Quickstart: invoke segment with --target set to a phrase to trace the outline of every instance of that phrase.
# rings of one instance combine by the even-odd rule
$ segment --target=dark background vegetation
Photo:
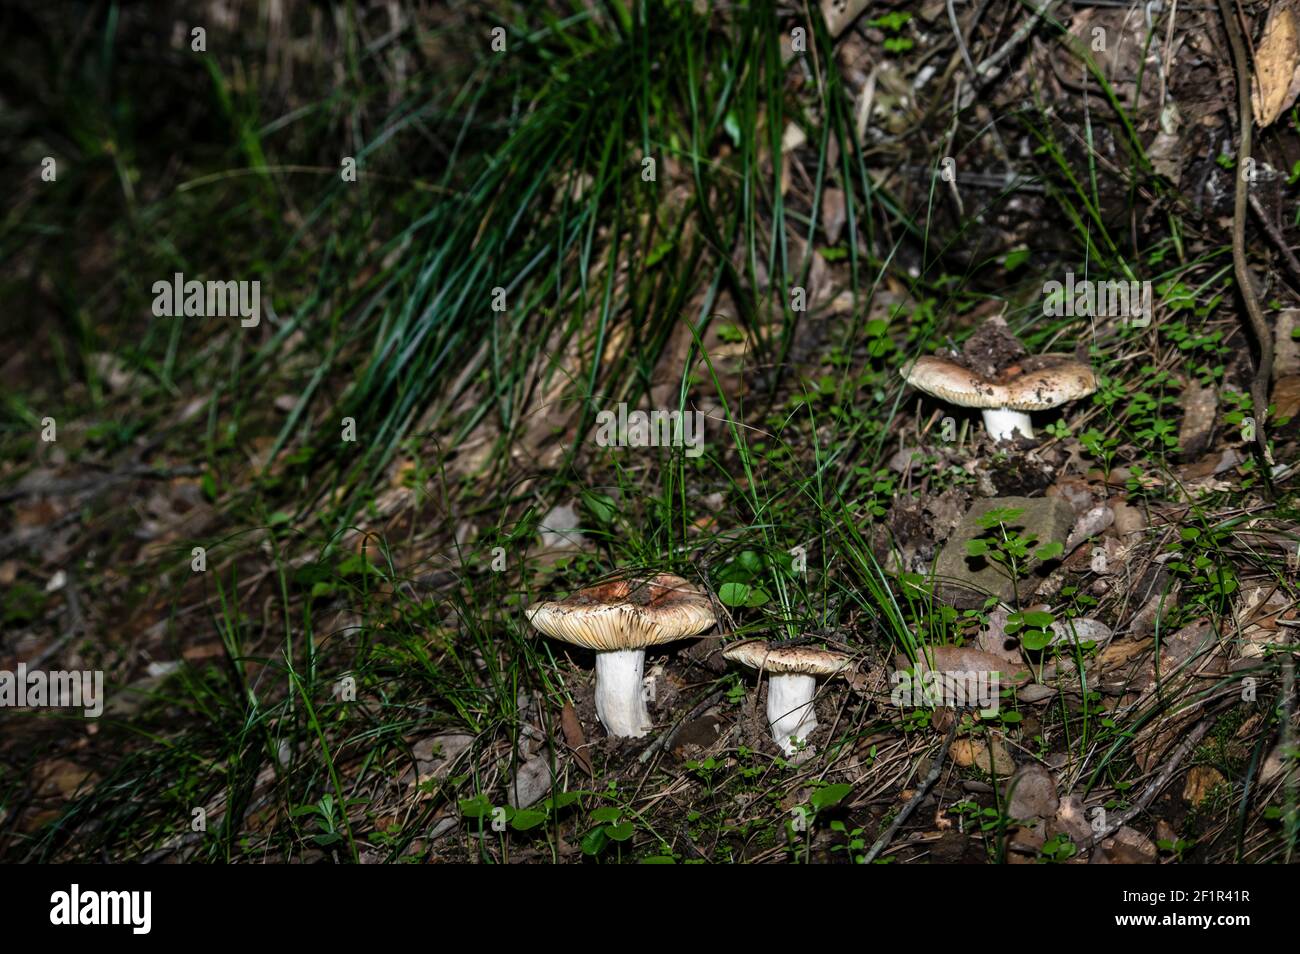
[[[57,711],[0,713],[0,856],[12,861],[856,860],[888,828],[941,752],[952,711],[892,712],[870,684],[901,650],[988,639],[991,607],[945,607],[925,582],[937,551],[974,498],[1067,495],[1079,511],[1107,507],[1116,525],[1062,562],[1051,613],[1105,623],[1107,639],[1033,657],[1074,674],[1035,704],[1011,698],[996,725],[960,716],[966,763],[954,753],[885,856],[900,861],[1291,860],[1297,833],[1290,738],[1297,504],[1292,475],[1300,367],[1293,348],[1296,113],[1255,134],[1256,206],[1244,224],[1234,208],[1240,126],[1234,68],[1218,7],[1181,4],[1146,24],[1141,5],[1058,3],[999,58],[1037,4],[955,4],[944,3],[831,5],[646,3],[55,2],[0,5],[0,120],[7,199],[0,229],[3,417],[0,432],[0,663],[105,671],[112,702],[97,722]],[[591,708],[591,657],[536,637],[520,612],[531,601],[625,569],[668,569],[728,597],[713,638],[652,655],[659,731],[636,744],[606,740]],[[1098,369],[1099,393],[1044,419],[1038,447],[991,448],[971,415],[904,388],[898,370],[1001,315],[1032,351],[1076,352]],[[826,686],[815,757],[786,761],[766,738],[754,680],[719,661],[719,635],[826,640],[857,655],[863,678]],[[595,413],[620,403],[707,413],[707,454],[598,448],[589,438]],[[1091,845],[1087,827],[1016,825],[994,756],[1047,768],[1062,800],[1128,820],[1122,841]],[[1151,326],[1043,315],[1043,284],[1066,274],[1152,281],[1158,306]],[[154,318],[151,287],[174,275],[262,282],[263,320]],[[1271,461],[1242,432],[1260,355],[1233,271],[1233,230],[1241,231],[1277,354],[1266,429]],[[1242,3],[1243,34],[1257,43],[1268,4]],[[547,796],[516,808],[524,768]],[[1118,570],[1096,571],[1091,545],[1107,547]],[[937,437],[948,414],[962,427],[957,446]],[[790,568],[795,545],[808,549],[808,574]],[[807,30],[808,52],[791,52],[792,28]],[[56,158],[57,182],[40,181],[43,158]],[[510,796],[507,831],[489,824]]]

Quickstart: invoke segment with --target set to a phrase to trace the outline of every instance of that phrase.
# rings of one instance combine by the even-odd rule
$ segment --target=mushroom
[[[1032,439],[1034,434],[1029,411],[1046,410],[1091,394],[1097,389],[1097,381],[1091,367],[1069,355],[1046,354],[1028,358],[990,377],[969,369],[949,358],[925,355],[900,372],[909,385],[955,405],[981,409],[987,431],[994,441],[1009,439],[1018,431],[1023,437]]]
[[[612,737],[642,737],[653,727],[643,693],[645,648],[700,634],[717,623],[711,602],[701,590],[679,576],[660,574],[645,579],[623,578],[579,590],[566,599],[535,604],[525,611],[535,629],[556,639],[596,651],[596,709],[600,720]]]
[[[818,725],[813,703],[817,678],[835,676],[851,667],[851,657],[841,653],[806,645],[772,647],[764,640],[750,640],[733,644],[723,650],[724,658],[770,674],[768,684],[767,715],[773,739],[788,756],[795,753],[799,742],[807,738]]]

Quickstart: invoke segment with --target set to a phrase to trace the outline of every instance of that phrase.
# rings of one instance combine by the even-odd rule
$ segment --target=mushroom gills
[[[647,734],[653,726],[644,697],[644,663],[645,653],[643,649],[632,649],[601,652],[596,654],[596,692],[595,701],[598,717],[611,736],[641,737]]]
[[[1032,422],[1028,413],[1007,408],[985,408],[983,412],[983,419],[990,438],[995,441],[1011,439],[1016,431],[1025,438],[1030,439],[1034,437]]]
[[[812,701],[816,687],[816,676],[791,673],[774,673],[769,678],[767,706],[767,714],[773,738],[788,756],[796,752],[795,740],[804,741],[818,725]]]

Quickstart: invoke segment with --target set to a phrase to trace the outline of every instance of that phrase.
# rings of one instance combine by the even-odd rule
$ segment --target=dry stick
[[[1254,406],[1257,446],[1266,466],[1264,473],[1266,485],[1271,485],[1272,458],[1267,446],[1265,423],[1267,408],[1267,391],[1273,364],[1273,341],[1259,303],[1246,259],[1245,242],[1245,227],[1247,215],[1249,183],[1241,181],[1241,174],[1248,169],[1251,158],[1253,120],[1251,106],[1249,65],[1241,30],[1228,0],[1218,0],[1219,9],[1232,51],[1238,96],[1239,144],[1236,162],[1238,177],[1234,191],[1234,211],[1232,241],[1235,277],[1246,309],[1250,327],[1259,347],[1259,357],[1251,387],[1252,402]]]
[[[645,765],[656,753],[665,748],[681,727],[689,721],[723,698],[728,690],[723,689],[712,692],[664,731],[642,752],[638,759],[639,764]]]
[[[994,68],[1010,55],[1024,38],[1036,27],[1040,18],[1051,15],[1060,0],[1045,0],[1017,30],[1007,42],[993,54],[981,62],[976,69],[975,83],[991,76]]]
[[[1249,194],[1249,201],[1250,209],[1254,212],[1269,238],[1274,243],[1293,278],[1300,282],[1300,262],[1286,242],[1286,239],[1270,219],[1259,200],[1254,194]]]
[[[0,503],[33,496],[49,496],[53,497],[70,496],[89,491],[99,491],[120,482],[136,479],[148,479],[167,480],[179,476],[195,476],[203,471],[195,465],[185,465],[176,468],[162,469],[151,467],[133,467],[121,471],[99,474],[89,477],[65,479],[45,479],[21,484],[0,493]]]
[[[1181,763],[1209,730],[1217,719],[1217,716],[1202,719],[1183,740],[1163,766],[1157,776],[1144,790],[1132,807],[1119,815],[1105,830],[1097,834],[1083,847],[1086,849],[1095,846],[1127,824],[1148,807],[1177,771]]]
[[[922,801],[939,778],[945,758],[955,738],[957,728],[961,720],[958,716],[954,716],[953,722],[949,729],[944,742],[929,772],[914,795],[898,814],[888,828],[877,840],[863,858],[862,864],[871,864],[880,853],[888,846],[902,826]]]

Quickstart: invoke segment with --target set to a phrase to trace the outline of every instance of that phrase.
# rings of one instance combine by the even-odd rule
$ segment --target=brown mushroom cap
[[[1007,408],[1019,411],[1045,410],[1091,394],[1097,389],[1096,378],[1090,366],[1067,355],[1048,354],[1036,356],[1002,372],[997,378],[989,378],[968,369],[950,359],[938,356],[924,356],[899,371],[911,386],[959,406],[986,409]]]
[[[700,589],[680,577],[669,574],[659,574],[645,579],[623,578],[579,590],[566,599],[535,604],[524,611],[532,625],[545,635],[598,652],[647,648],[698,634],[714,625],[716,620],[710,600]]]
[[[779,674],[790,673],[823,677],[835,675],[849,669],[852,663],[851,657],[841,653],[806,645],[771,647],[763,640],[749,640],[742,642],[734,643],[723,650],[724,658],[757,669]]]

